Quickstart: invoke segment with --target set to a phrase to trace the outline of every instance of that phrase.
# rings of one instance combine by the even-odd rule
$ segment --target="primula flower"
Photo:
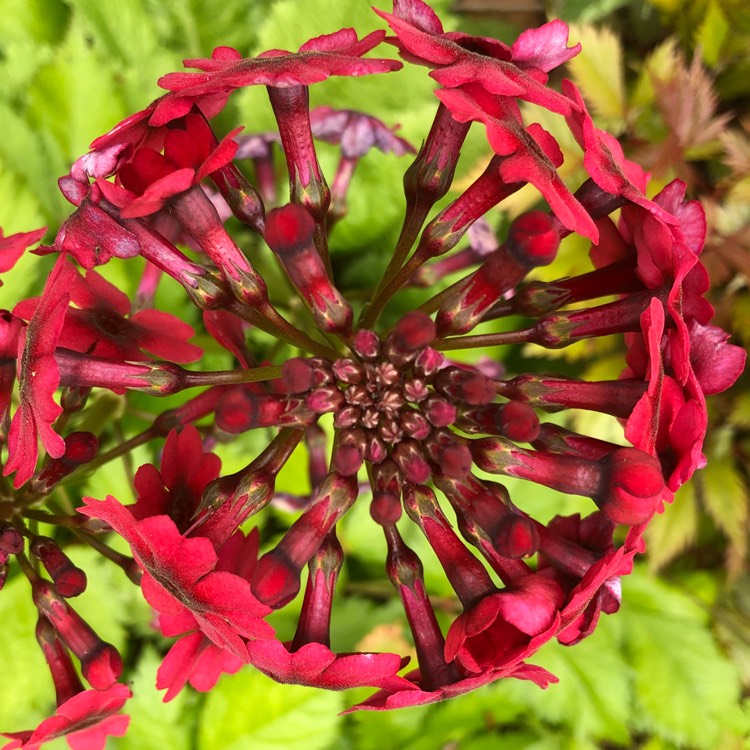
[[[117,684],[104,691],[89,690],[76,694],[57,708],[54,715],[43,721],[35,730],[22,732],[2,733],[13,740],[4,746],[2,750],[36,750],[46,743],[57,738],[65,738],[71,750],[103,750],[108,737],[119,737],[125,735],[130,717],[119,712],[132,694],[127,685]]]
[[[68,309],[58,341],[58,346],[111,359],[141,361],[150,358],[141,351],[146,350],[160,358],[180,363],[192,362],[200,358],[202,351],[185,340],[195,333],[189,325],[167,313],[153,309],[141,310],[130,315],[130,302],[127,296],[95,271],[90,271],[83,277],[70,265],[71,273],[64,271],[65,284],[74,307]],[[32,298],[23,301],[14,307],[13,314],[24,320],[31,320],[41,298]]]
[[[172,700],[188,682],[197,690],[205,692],[212,688],[222,673],[234,674],[247,660],[230,649],[215,644],[201,632],[199,622],[188,609],[176,614],[161,613],[158,620],[160,631],[167,637],[181,635],[180,639],[173,645],[165,657],[157,673],[157,689],[168,688],[163,701]],[[258,532],[255,528],[247,537],[239,530],[219,550],[216,569],[229,572],[247,580],[251,579],[257,558],[259,539]],[[197,434],[192,429],[189,433],[192,441]]]
[[[542,29],[517,40],[515,47],[521,64],[515,64],[513,49],[493,39],[472,36],[459,32],[445,33],[438,18],[422,0],[402,0],[394,4],[394,14],[375,9],[376,13],[385,19],[397,36],[395,42],[405,59],[426,65],[434,69],[430,76],[447,89],[476,82],[490,93],[520,99],[538,104],[552,111],[565,114],[571,111],[571,106],[556,92],[544,86],[537,71],[546,72],[578,53],[579,47],[567,48],[567,30],[558,24],[551,29]],[[554,49],[539,55],[538,51],[541,41],[554,41]]]
[[[217,554],[208,538],[187,538],[181,535],[173,520],[164,514],[137,520],[128,509],[110,496],[103,502],[84,497],[85,505],[79,512],[105,521],[130,544],[134,556],[143,571],[142,587],[145,599],[158,611],[177,616],[186,611],[194,616],[201,631],[216,645],[227,649],[240,659],[244,658],[244,648],[241,638],[269,637],[273,630],[261,619],[269,610],[252,595],[249,582],[234,573],[216,570]]]
[[[216,48],[210,59],[192,59],[184,61],[186,65],[204,71],[203,73],[174,73],[163,76],[158,82],[161,87],[173,92],[158,102],[152,120],[153,125],[175,119],[176,113],[185,114],[191,109],[193,97],[227,91],[251,85],[279,86],[284,87],[305,86],[325,80],[332,75],[356,76],[399,69],[401,65],[395,61],[362,57],[383,40],[385,32],[375,31],[360,40],[352,29],[343,29],[337,32],[312,39],[301,46],[297,53],[280,50],[270,50],[254,58],[243,58],[238,51],[228,47]]]
[[[66,281],[70,270],[65,256],[61,254],[45,285],[43,296],[28,325],[19,338],[19,395],[20,403],[12,419],[8,435],[9,457],[2,472],[6,476],[15,471],[14,486],[19,487],[33,475],[38,454],[37,439],[41,442],[48,454],[56,459],[63,455],[65,448],[64,440],[54,430],[52,425],[63,409],[52,399],[60,381],[60,375],[54,354],[63,325],[70,297]]]
[[[184,125],[184,129],[173,125],[165,134],[163,140],[163,154],[149,146],[142,146],[135,151],[132,157],[118,166],[118,178],[122,189],[103,179],[98,184],[106,198],[121,209],[120,215],[124,218],[133,218],[151,214],[165,206],[169,200],[187,191],[210,174],[219,170],[231,162],[237,150],[237,144],[233,138],[242,128],[233,130],[217,146],[211,129],[202,115],[190,114],[179,123]]]
[[[395,0],[393,13],[381,12],[405,61],[428,66],[438,84],[435,119],[404,179],[406,213],[392,256],[369,290],[353,289],[328,245],[356,164],[373,144],[404,155],[411,150],[385,123],[360,110],[309,110],[309,86],[326,78],[396,71],[400,62],[363,56],[384,39],[384,30],[359,39],[351,28],[310,40],[295,53],[275,49],[250,59],[222,46],[209,59],[187,61],[202,72],[166,74],[160,82],[169,92],[95,141],[59,185],[76,209],[45,252],[61,253],[42,294],[0,317],[0,441],[5,435],[17,372],[20,403],[8,427],[6,474],[17,472],[0,531],[0,583],[15,560],[30,583],[61,708],[77,700],[73,726],[111,716],[80,685],[68,648],[91,684],[124,700],[118,651],[100,640],[64,599],[82,592],[87,578],[63,550],[62,536],[38,536],[36,523],[61,523],[122,568],[157,612],[162,635],[177,636],[156,678],[169,701],[188,683],[202,691],[248,662],[276,680],[332,689],[371,686],[378,691],[352,709],[381,710],[444,700],[509,676],[545,687],[557,678],[527,661],[550,639],[574,645],[620,607],[619,579],[630,571],[648,523],[699,466],[707,423],[706,396],[729,387],[744,367],[745,354],[712,324],[705,271],[699,258],[706,232],[703,212],[677,180],[649,200],[644,171],[626,159],[615,139],[596,128],[578,91],[567,82],[560,94],[547,86],[548,72],[576,54],[561,20],[523,33],[513,45],[445,30],[423,0]],[[417,658],[413,670],[401,654],[343,650],[336,638],[338,579],[351,544],[343,518],[363,501],[385,543],[385,573],[400,601]],[[220,139],[209,124],[234,90],[253,85],[266,86],[286,161],[290,193],[274,208],[276,180],[265,155],[254,186],[237,167],[239,126]],[[612,334],[626,334],[623,377],[597,382],[524,371],[523,343],[555,348]],[[78,488],[84,473],[146,445],[155,451],[166,437],[160,465],[146,463],[135,474],[136,503],[86,497],[75,513],[40,510],[55,487]],[[155,409],[142,432],[121,437],[118,429],[89,430],[87,399],[103,388],[120,394],[130,412],[122,431],[146,413],[148,400],[193,389],[169,410]],[[207,368],[185,322],[150,308],[162,275],[179,283],[229,369]],[[569,189],[557,171],[563,155],[550,132],[521,118],[522,100],[563,116],[583,152],[584,183]],[[627,447],[540,420],[540,412],[585,408],[613,415],[623,423]],[[532,268],[556,264],[560,241],[573,231],[600,244],[591,249],[592,270],[572,278],[526,282]],[[542,524],[533,488],[516,496],[479,472],[511,477],[580,497],[580,512]],[[491,151],[480,175],[437,212],[433,207],[450,191],[464,141],[474,122],[483,125]],[[420,556],[403,541],[412,522],[437,558],[455,599],[438,617]],[[146,260],[135,305],[92,269],[116,257],[124,263],[137,255]],[[489,211],[528,184],[540,200],[494,238]],[[343,165],[330,191],[315,152],[313,134],[340,145]],[[277,609],[297,612],[294,636],[282,642],[264,619]],[[246,464],[228,474],[209,446],[229,441]],[[118,553],[93,533],[112,532],[127,541],[133,557]],[[515,347],[503,363],[480,356],[489,347]],[[252,231],[235,240],[226,207]],[[429,282],[462,271],[453,284],[432,290]],[[510,322],[474,334],[480,323],[507,316]],[[475,357],[452,362],[451,350],[479,349]],[[42,578],[26,557],[27,546],[51,580]],[[449,255],[468,231],[473,246]],[[309,487],[288,487],[291,475],[309,479]],[[48,454],[35,476],[39,439]],[[380,245],[363,262],[388,255]],[[37,735],[26,732],[13,742],[34,742]],[[269,504],[293,516],[276,513],[267,524]],[[351,565],[346,576],[356,582],[360,566]],[[274,491],[285,468],[284,493]],[[189,259],[174,243],[196,251]]]
[[[398,127],[390,128],[377,118],[355,110],[338,110],[327,107],[317,107],[309,114],[313,137],[341,146],[341,156],[331,187],[331,206],[329,210],[329,221],[335,217],[340,219],[346,212],[346,196],[353,175],[359,160],[367,154],[372,147],[387,153],[391,152],[399,156],[415,152],[414,148],[404,139],[394,134]]]

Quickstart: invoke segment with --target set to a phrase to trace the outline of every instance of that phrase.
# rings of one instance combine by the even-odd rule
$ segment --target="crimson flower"
[[[174,123],[163,136],[163,154],[148,145],[139,147],[127,161],[119,163],[117,172],[121,188],[105,180],[100,180],[98,184],[105,197],[118,207],[123,218],[133,218],[151,214],[165,206],[170,199],[183,193],[232,161],[237,149],[234,137],[242,128],[236,128],[216,146],[212,130],[202,115],[189,114],[178,123]]]
[[[216,48],[210,59],[192,59],[184,61],[186,65],[204,71],[203,73],[174,73],[163,76],[159,81],[160,86],[172,92],[157,103],[152,120],[152,124],[160,124],[185,114],[190,110],[194,97],[224,92],[251,85],[282,86],[305,86],[325,80],[332,75],[356,76],[396,70],[402,66],[396,61],[361,57],[380,43],[386,34],[381,31],[375,31],[360,40],[353,29],[343,29],[337,32],[312,39],[301,46],[297,53],[280,50],[270,50],[254,58],[243,58],[238,51],[228,47]]]
[[[176,616],[186,611],[193,615],[202,633],[216,645],[227,650],[243,660],[246,652],[241,638],[269,637],[273,631],[261,618],[270,611],[252,595],[248,581],[238,575],[217,569],[218,557],[210,540],[204,537],[184,537],[179,531],[173,520],[165,515],[152,516],[139,520],[112,496],[103,501],[85,498],[81,513],[105,521],[130,544],[133,555],[143,571],[142,587],[145,598],[157,611]]]
[[[53,396],[60,382],[60,375],[54,354],[63,325],[70,298],[66,280],[70,272],[65,256],[61,254],[46,283],[42,299],[19,340],[19,348],[23,347],[20,357],[19,396],[20,403],[12,419],[8,436],[9,456],[3,471],[5,477],[15,471],[14,486],[19,487],[33,476],[38,455],[37,440],[40,440],[49,455],[58,458],[64,454],[65,442],[51,426],[62,410],[54,401]]]
[[[447,634],[445,650],[447,660],[456,659],[467,672],[481,673],[489,669],[495,669],[522,658],[536,650],[537,643],[547,641],[547,631],[555,632],[559,628],[558,613],[563,601],[562,593],[558,585],[551,579],[538,574],[534,574],[519,579],[502,591],[482,598],[478,603],[455,620]]]
[[[167,313],[153,309],[140,310],[130,315],[130,302],[127,296],[95,271],[90,271],[83,277],[70,265],[63,272],[65,286],[75,307],[69,308],[58,341],[58,346],[107,358],[134,361],[139,361],[150,358],[141,351],[146,350],[160,358],[182,363],[196,361],[203,351],[185,341],[195,333],[189,325]],[[24,320],[31,320],[41,298],[33,298],[22,301],[14,309],[13,314]]]
[[[515,51],[519,56],[519,65],[514,61],[514,50],[495,40],[456,32],[445,33],[438,18],[422,0],[401,0],[394,4],[394,14],[375,9],[376,13],[385,19],[396,34],[395,42],[405,59],[435,68],[429,75],[447,89],[474,82],[490,93],[508,97],[514,97],[538,104],[552,111],[565,114],[571,111],[571,106],[555,91],[544,86],[539,72],[544,73],[575,55],[581,47],[567,48],[567,29],[559,24],[547,29],[543,28],[516,40]],[[540,55],[538,50],[543,42],[555,45]]]
[[[199,620],[187,609],[175,614],[161,612],[158,622],[162,634],[168,637],[181,636],[166,655],[157,673],[157,689],[167,688],[164,701],[172,700],[188,682],[199,691],[208,691],[213,687],[222,673],[236,673],[247,660],[229,648],[217,645],[201,632]],[[247,580],[251,579],[257,558],[259,538],[256,528],[246,536],[238,530],[219,550],[216,569],[234,574]]]
[[[103,750],[109,736],[117,737],[125,735],[130,717],[119,712],[132,694],[129,688],[122,684],[116,684],[106,690],[89,690],[76,694],[57,708],[53,716],[44,720],[35,730],[3,734],[13,740],[4,746],[2,750],[35,750],[48,741],[64,737],[72,750]]]

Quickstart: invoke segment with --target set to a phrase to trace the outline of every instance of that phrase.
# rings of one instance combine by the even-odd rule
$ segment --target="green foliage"
[[[161,660],[152,649],[147,649],[139,658],[137,670],[132,678],[133,697],[128,704],[128,713],[132,717],[125,737],[110,741],[119,750],[183,750],[191,746],[197,723],[197,709],[200,699],[196,694],[184,691],[167,704],[162,702],[163,694],[155,688],[155,675]]]
[[[5,675],[9,677],[0,681],[0,724],[4,730],[19,731],[35,725],[44,718],[54,701],[54,693],[48,677],[46,663],[34,637],[37,615],[36,610],[31,601],[29,584],[23,576],[18,576],[6,583],[0,595],[0,621],[2,625],[2,637],[0,641],[0,661]]]
[[[290,750],[324,750],[335,738],[340,720],[336,714],[343,708],[341,694],[310,690],[303,687],[276,683],[259,672],[247,670],[226,678],[208,695],[202,712],[198,734],[198,750],[213,750],[218,747],[227,750],[274,750],[280,747]]]
[[[620,41],[613,32],[605,27],[597,28],[590,26],[573,26],[571,30],[571,42],[581,42],[583,51],[569,62],[569,68],[574,81],[579,87],[594,112],[598,126],[617,133],[626,115],[626,103],[623,72],[623,55]]]
[[[634,673],[636,727],[655,734],[671,742],[709,749],[715,748],[723,731],[732,727],[732,714],[736,712],[739,687],[736,670],[720,651],[707,627],[707,613],[686,595],[655,579],[634,576],[623,580],[623,596],[628,605],[620,612],[627,656]]]
[[[646,535],[649,550],[648,563],[651,571],[656,571],[662,568],[696,541],[699,529],[699,505],[696,497],[695,484],[691,482],[684,486],[676,493],[674,502],[665,506],[664,513],[654,518],[650,525]]]

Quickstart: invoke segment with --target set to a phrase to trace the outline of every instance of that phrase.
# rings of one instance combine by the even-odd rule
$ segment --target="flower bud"
[[[300,205],[289,204],[268,213],[265,240],[276,255],[292,283],[308,305],[317,323],[326,332],[348,333],[351,329],[352,313],[350,305],[333,285],[327,274],[324,264],[314,244],[315,222],[309,212]]]
[[[30,546],[30,552],[40,560],[52,579],[58,592],[62,597],[69,598],[77,596],[85,591],[87,583],[86,575],[83,570],[75,566],[54,540],[48,537],[36,536]]]

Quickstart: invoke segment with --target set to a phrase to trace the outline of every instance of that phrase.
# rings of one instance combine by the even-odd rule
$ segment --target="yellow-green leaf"
[[[571,40],[581,42],[583,48],[580,54],[570,61],[569,65],[573,80],[581,90],[584,98],[595,114],[598,126],[616,133],[623,129],[627,109],[623,73],[623,54],[620,39],[609,29],[590,26],[572,26],[571,31]]]
[[[728,562],[732,572],[738,572],[748,548],[747,527],[750,514],[748,504],[748,492],[736,467],[730,456],[719,459],[709,460],[707,468],[697,476],[697,491],[702,503],[719,528],[729,538]]]
[[[694,542],[697,536],[699,525],[699,513],[694,484],[691,482],[681,488],[676,494],[673,503],[666,506],[663,514],[655,516],[646,533],[649,571],[656,572],[662,568]]]
[[[219,748],[226,750],[274,750],[278,748],[289,750],[321,750],[330,746],[337,735],[341,720],[337,713],[345,707],[340,694],[311,689],[297,685],[278,684],[258,671],[248,669],[234,675],[224,677],[208,696],[201,717],[197,745],[200,750],[212,750]]]
[[[729,32],[729,24],[718,2],[710,0],[702,23],[697,31],[696,42],[700,49],[702,58],[707,65],[712,66],[718,62],[724,42]]]

